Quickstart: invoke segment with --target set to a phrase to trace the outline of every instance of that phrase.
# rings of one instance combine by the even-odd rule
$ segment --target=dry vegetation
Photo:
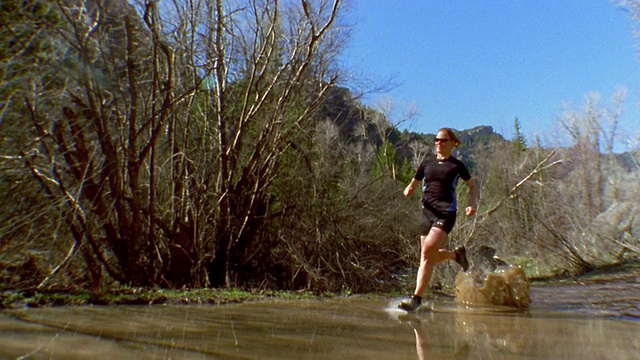
[[[430,134],[400,133],[385,112],[364,107],[343,86],[335,60],[346,38],[340,0],[264,1],[201,1],[166,3],[159,9],[154,2],[86,1],[9,0],[0,4],[0,76],[0,170],[0,275],[3,291],[58,289],[102,290],[121,286],[171,288],[235,287],[346,292],[384,292],[410,287],[418,257],[418,200],[400,196],[416,165],[429,152]],[[640,252],[639,153],[626,154],[634,166],[621,165],[613,151],[622,96],[616,96],[608,105],[589,100],[580,111],[568,111],[561,120],[570,141],[556,150],[542,147],[537,139],[486,137],[469,131],[463,152],[481,186],[480,214],[475,219],[461,218],[449,244],[491,244],[508,261],[521,264],[530,276],[583,272],[607,264],[637,260]],[[435,286],[451,287],[455,267],[442,266],[436,275]]]

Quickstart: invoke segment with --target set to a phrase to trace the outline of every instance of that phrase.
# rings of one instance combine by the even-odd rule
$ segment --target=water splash
[[[480,306],[505,306],[517,308],[527,308],[530,303],[529,281],[521,267],[513,265],[503,265],[490,272],[474,270],[464,273],[459,273],[456,277],[456,302],[460,304]]]

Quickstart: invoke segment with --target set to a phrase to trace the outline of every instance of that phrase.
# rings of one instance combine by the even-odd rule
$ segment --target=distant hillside
[[[627,152],[622,153],[614,155],[616,156],[617,163],[621,165],[625,170],[629,171],[636,170],[640,168],[640,152],[633,153]]]
[[[418,142],[423,143],[431,149],[433,145],[435,134],[420,133],[393,128],[384,114],[360,103],[347,88],[335,87],[325,96],[325,100],[318,112],[320,119],[332,121],[339,129],[342,141],[346,144],[361,142],[371,143],[380,146],[383,142],[385,134],[380,133],[380,129],[387,129],[386,136],[394,146],[397,152],[400,163],[408,157],[410,161],[414,154],[409,145]],[[511,140],[506,139],[500,134],[496,133],[491,126],[482,125],[469,129],[454,129],[462,142],[462,146],[456,150],[456,155],[464,160],[471,169],[475,164],[472,154],[478,149],[501,143],[510,144]],[[621,154],[616,154],[616,160],[624,170],[630,171],[638,169],[639,165],[640,154],[633,154],[626,152]],[[379,122],[385,122],[389,127],[381,127]]]
[[[349,89],[336,87],[329,91],[318,113],[320,119],[332,121],[338,128],[345,144],[357,142],[369,142],[378,146],[382,144],[385,134],[380,133],[381,128],[379,122],[385,122],[388,126],[386,136],[394,146],[401,161],[408,157],[412,157],[412,152],[408,145],[415,142],[421,142],[432,148],[435,134],[429,134],[406,131],[401,132],[391,126],[385,114],[363,105],[356,100]],[[495,132],[491,126],[478,126],[471,129],[463,130],[455,130],[463,144],[459,149],[460,156],[470,160],[472,151],[479,147],[484,147],[496,142],[508,142],[503,136]]]

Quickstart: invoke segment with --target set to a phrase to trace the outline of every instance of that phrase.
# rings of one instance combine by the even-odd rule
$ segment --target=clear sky
[[[640,133],[639,96],[640,65],[637,39],[633,34],[635,24],[623,9],[609,0],[350,0],[347,18],[354,25],[342,62],[353,74],[373,80],[393,79],[396,86],[386,93],[369,94],[364,99],[365,103],[374,104],[381,99],[392,98],[400,106],[414,106],[420,114],[411,121],[401,124],[400,128],[422,133],[434,133],[441,127],[446,126],[461,130],[488,124],[509,140],[514,135],[514,119],[518,116],[523,132],[529,141],[537,134],[546,142],[559,132],[558,119],[568,103],[575,111],[584,106],[587,95],[592,92],[600,93],[602,105],[608,105],[617,87],[624,87],[628,91],[623,114],[620,120],[619,150],[628,150],[623,141],[627,133],[637,138]]]

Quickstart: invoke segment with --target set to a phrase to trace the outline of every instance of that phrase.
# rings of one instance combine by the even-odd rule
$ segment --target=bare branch
[[[547,156],[541,161],[536,166],[526,177],[521,180],[512,188],[509,191],[498,203],[488,210],[482,213],[477,215],[473,222],[472,228],[465,242],[465,246],[470,243],[475,233],[476,225],[483,222],[491,215],[499,209],[506,201],[515,197],[518,190],[520,188],[528,181],[540,172],[548,169],[563,162],[563,160],[557,160],[550,163],[546,164],[549,160],[556,152],[559,148],[555,148],[547,154]]]

